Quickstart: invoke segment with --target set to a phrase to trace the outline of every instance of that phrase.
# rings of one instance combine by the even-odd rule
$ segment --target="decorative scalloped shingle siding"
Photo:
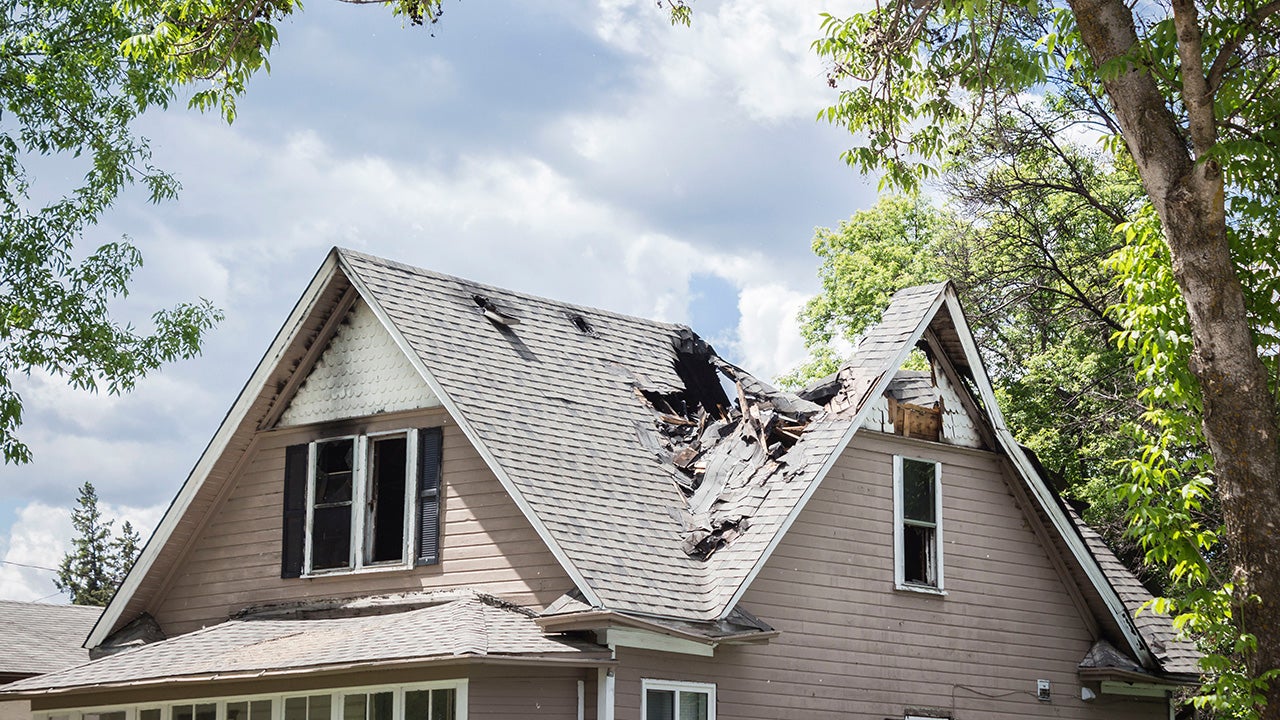
[[[366,416],[387,412],[435,407],[440,403],[366,303],[360,299],[354,305],[304,382],[291,400],[280,421],[282,427]]]
[[[906,375],[901,374],[894,380],[886,394],[896,394],[900,399],[918,404],[931,405],[935,401],[929,398],[915,397],[923,393],[942,400],[944,409],[942,417],[941,442],[953,445],[978,448],[983,447],[974,419],[970,417],[957,391],[945,373],[937,372],[936,377],[937,385],[925,387],[924,380],[910,373]],[[862,427],[870,430],[892,434],[895,430],[889,413],[887,397],[882,395],[872,403]]]
[[[960,446],[979,448],[983,446],[975,421],[967,412],[960,396],[945,373],[939,372],[937,376],[937,388],[943,403],[944,410],[942,418],[942,442]]]

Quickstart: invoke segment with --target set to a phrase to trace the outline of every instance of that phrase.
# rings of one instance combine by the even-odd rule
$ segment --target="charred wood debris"
[[[693,558],[705,559],[749,528],[752,513],[758,508],[759,490],[777,475],[788,482],[802,465],[803,448],[796,449],[809,423],[826,408],[797,394],[776,389],[716,355],[711,346],[685,327],[675,341],[674,369],[684,385],[682,390],[657,390],[636,382],[636,392],[654,413],[654,425],[636,428],[643,444],[664,464],[675,469],[671,474],[689,502],[680,512],[685,528],[682,549]],[[731,401],[726,389],[736,395]]]

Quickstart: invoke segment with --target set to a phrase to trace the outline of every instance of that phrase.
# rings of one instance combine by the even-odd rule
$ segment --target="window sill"
[[[929,595],[941,596],[945,597],[949,594],[943,589],[935,587],[922,585],[908,584],[895,584],[895,591],[908,592]]]
[[[416,566],[412,564],[396,564],[394,565],[381,565],[367,566],[355,569],[345,568],[338,568],[315,571],[299,576],[304,579],[312,579],[328,577],[371,574],[408,571],[413,570]]]

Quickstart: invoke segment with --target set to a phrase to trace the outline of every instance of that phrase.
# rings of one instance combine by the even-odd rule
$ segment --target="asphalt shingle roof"
[[[185,678],[232,679],[236,676],[311,668],[449,658],[546,657],[597,659],[609,657],[607,648],[580,640],[544,635],[530,613],[486,595],[475,593],[455,600],[415,610],[371,616],[317,619],[251,619],[235,620],[103,658],[59,672],[19,681],[2,688],[7,692],[35,692]]]
[[[752,528],[704,563],[683,550],[685,498],[676,484],[674,467],[663,462],[638,438],[654,426],[654,413],[637,391],[682,392],[686,385],[675,369],[678,345],[690,336],[688,328],[568,304],[475,283],[343,249],[344,266],[362,282],[457,407],[593,591],[609,609],[670,617],[712,619],[729,611],[727,604],[851,426],[849,418],[866,398],[865,393],[912,337],[946,285],[937,284],[901,291],[881,322],[864,337],[848,370],[869,381],[835,413],[817,418],[804,432],[785,482],[758,482],[745,500],[753,505]],[[482,316],[482,302],[519,322],[505,327]],[[585,318],[593,332],[583,332],[571,318]]]
[[[84,662],[88,659],[88,651],[82,646],[88,634],[102,612],[102,608],[76,605],[58,605],[0,600],[0,675],[27,675],[51,672]]]
[[[1200,675],[1199,660],[1201,656],[1194,643],[1186,639],[1179,638],[1168,615],[1161,615],[1144,606],[1152,599],[1152,595],[1109,549],[1099,534],[1068,507],[1066,511],[1088,548],[1129,613],[1148,647],[1160,662],[1162,669],[1166,672],[1175,674]]]

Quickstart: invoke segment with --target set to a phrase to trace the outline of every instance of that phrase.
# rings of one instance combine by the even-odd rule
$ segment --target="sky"
[[[384,8],[313,0],[282,26],[270,73],[253,79],[233,124],[177,108],[145,116],[141,126],[160,164],[184,184],[178,201],[149,205],[141,188],[128,194],[82,243],[87,248],[128,236],[146,259],[118,316],[142,324],[156,308],[207,297],[227,317],[209,336],[202,355],[153,373],[126,396],[89,395],[41,374],[16,381],[26,407],[20,436],[35,453],[31,465],[0,467],[0,598],[63,603],[46,568],[56,567],[72,538],[70,511],[82,482],[92,481],[108,515],[151,532],[330,247],[342,246],[494,285],[625,313],[691,325],[725,356],[763,377],[776,377],[805,358],[794,313],[818,290],[818,262],[810,248],[814,228],[832,226],[875,201],[875,185],[838,159],[853,138],[815,117],[834,97],[809,43],[819,34],[820,12],[853,13],[858,4],[804,0],[698,0],[692,28],[673,27],[652,0],[564,0],[553,3],[446,0],[442,22],[429,28],[405,27]]]

